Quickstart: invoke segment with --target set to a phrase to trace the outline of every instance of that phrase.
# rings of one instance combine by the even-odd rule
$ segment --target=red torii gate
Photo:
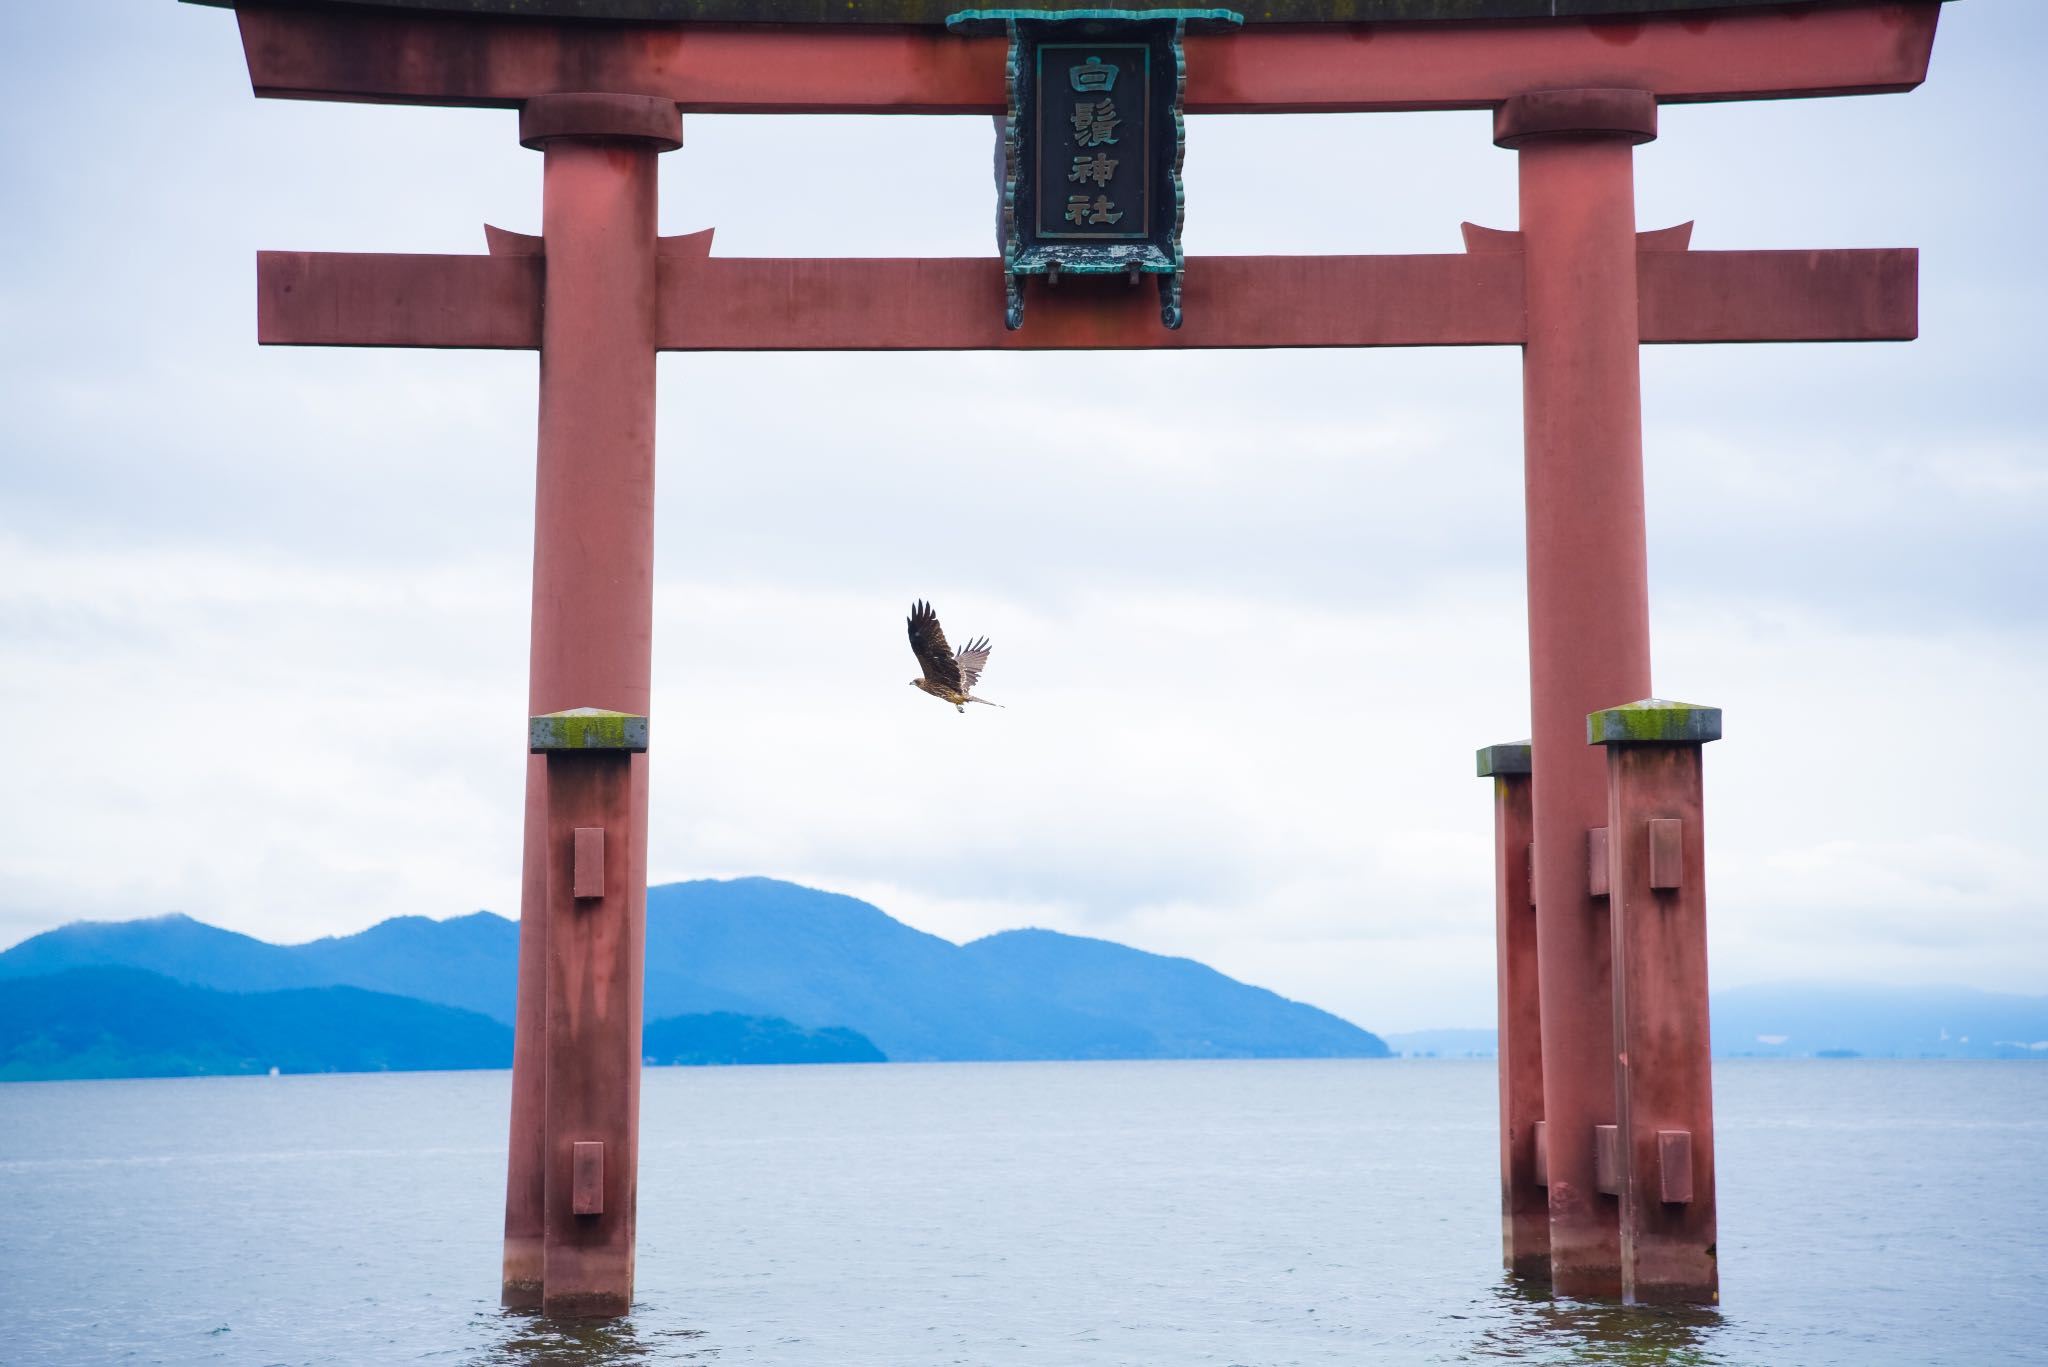
[[[1658,104],[1902,91],[1924,80],[1941,0],[1267,0],[1237,33],[1186,38],[1188,113],[1493,109],[1496,142],[1519,153],[1520,231],[1466,228],[1464,255],[1189,258],[1183,327],[1168,331],[1147,297],[1102,280],[1036,286],[1021,329],[1003,326],[1004,278],[993,259],[716,259],[709,233],[657,238],[654,157],[681,144],[680,112],[997,114],[1005,108],[1004,40],[946,33],[957,0],[211,0],[234,5],[258,96],[518,108],[521,142],[544,151],[542,235],[487,230],[487,256],[260,253],[259,340],[271,344],[539,349],[541,355],[529,772],[503,1299],[555,1313],[622,1314],[631,1304],[645,853],[655,355],[657,351],[1518,345],[1523,347],[1533,743],[1482,750],[1480,772],[1497,777],[1504,1256],[1517,1272],[1549,1274],[1559,1294],[1711,1301],[1717,1294],[1697,745],[1719,734],[1719,713],[1651,700],[1637,347],[1642,343],[1911,339],[1918,330],[1914,250],[1692,252],[1688,228],[1635,231],[1631,148],[1654,137]]]

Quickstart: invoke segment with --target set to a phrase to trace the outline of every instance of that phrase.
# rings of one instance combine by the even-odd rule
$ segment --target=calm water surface
[[[1513,1289],[1499,1277],[1492,1064],[1406,1061],[955,1065],[649,1070],[644,1082],[638,1307],[630,1323],[571,1334],[495,1307],[509,1074],[467,1073],[0,1085],[0,1363],[565,1364],[709,1363],[854,1367],[1527,1363],[1762,1364],[1801,1367],[2048,1363],[2048,1064],[1735,1061],[1718,1065],[1723,1310],[1665,1313],[1555,1301]]]

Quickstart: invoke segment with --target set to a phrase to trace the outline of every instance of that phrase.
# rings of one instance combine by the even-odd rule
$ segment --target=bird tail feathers
[[[970,695],[966,698],[968,702],[977,703],[1003,708],[1005,705],[994,703],[990,700]]]

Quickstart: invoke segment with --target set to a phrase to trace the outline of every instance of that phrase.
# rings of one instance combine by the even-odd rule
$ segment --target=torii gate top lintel
[[[957,0],[286,0],[300,6],[610,22],[812,24],[866,26],[942,26],[963,7]],[[1261,0],[1243,7],[1243,22],[1254,25],[1480,22],[1533,19],[1632,19],[1653,15],[1769,8],[1781,10],[1856,2],[1852,0]],[[1030,8],[1045,11],[1084,11],[1103,8],[1103,0],[1030,0]],[[1124,0],[1116,8],[1138,10],[1167,7],[1162,0]],[[236,7],[241,0],[186,0],[215,7]]]
[[[254,92],[267,97],[510,108],[541,94],[593,90],[667,97],[685,112],[995,114],[1005,110],[1004,39],[949,34],[944,22],[965,0],[493,0],[197,0],[237,9]],[[1187,113],[1371,112],[1489,108],[1531,90],[1603,87],[1648,90],[1662,103],[1896,92],[1924,81],[1940,0],[1572,0],[1271,0],[1239,7],[1247,22],[1233,33],[1188,35]],[[1047,0],[1046,9],[1079,8],[1072,0]]]

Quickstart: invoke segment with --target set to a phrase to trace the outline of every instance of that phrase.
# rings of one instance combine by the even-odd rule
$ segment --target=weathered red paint
[[[1295,257],[1194,257],[1187,264],[1185,324],[1172,331],[1122,281],[1071,278],[1052,288],[1034,278],[1023,328],[1004,328],[1001,265],[993,258],[879,259],[717,258],[703,251],[665,250],[659,255],[657,346],[667,351],[1166,349],[1471,345],[1518,345],[1526,339],[1523,268],[1519,234],[1470,229],[1485,244],[1469,254]],[[258,260],[259,340],[266,344],[534,348],[540,344],[543,257],[510,247],[533,239],[500,233],[492,256],[261,252]],[[1644,343],[1906,340],[1917,335],[1917,253],[1910,249],[1697,252],[1652,248],[1641,234],[1639,336]]]
[[[1612,920],[1614,1075],[1621,1143],[1620,1245],[1623,1295],[1634,1301],[1708,1303],[1718,1300],[1717,1224],[1706,936],[1701,745],[1697,743],[1609,743],[1606,750],[1614,910]],[[1679,834],[1674,887],[1657,887],[1655,841],[1660,830]]]
[[[542,259],[452,255],[322,253],[263,251],[258,253],[257,336],[262,345],[533,349],[540,345]]]
[[[1004,41],[905,28],[608,24],[365,10],[305,9],[241,0],[238,11],[252,85],[263,96],[511,107],[537,94],[598,89],[660,96],[691,112],[992,114],[1004,110]],[[1938,0],[1831,7],[1656,15],[1619,25],[1599,19],[1268,27],[1188,38],[1187,111],[1194,113],[1346,112],[1489,108],[1524,92],[1574,88],[1629,88],[1652,92],[1663,103],[1906,90],[1924,80],[1939,9]]]
[[[848,261],[668,257],[662,262],[663,347],[673,350],[873,349],[1088,349],[1511,344],[1521,333],[1518,259],[1442,255],[1194,258],[1187,265],[1184,325],[1167,330],[1147,294],[1116,277],[1029,281],[1025,325],[1014,333],[1003,326],[1003,273],[997,259],[881,260]]]
[[[501,1303],[508,1308],[539,1309],[542,1301],[544,1265],[543,1236],[546,1174],[542,1163],[546,1018],[546,901],[547,769],[543,756],[529,754],[526,772],[522,849],[523,853],[515,1010],[515,1033],[509,1122],[506,1206],[501,1274]]]
[[[663,142],[629,121],[616,136],[551,136],[544,140],[542,236],[545,248],[529,703],[533,716],[588,705],[645,716],[651,683],[654,438],[656,157]],[[522,909],[519,1002],[516,1013],[502,1297],[507,1306],[630,1304],[630,1256],[624,1298],[562,1300],[550,1278],[543,1245],[548,1205],[543,1062],[554,1049],[545,973],[551,957],[547,841],[532,838],[554,828],[550,771],[530,763]],[[631,997],[630,1087],[636,1108],[647,792],[644,754],[626,759],[629,807],[624,827],[590,821],[617,833],[606,873],[632,888],[631,968],[612,988]],[[633,1184],[636,1148],[612,1148],[611,1181]],[[483,259],[532,266],[531,256]]]
[[[1527,769],[1493,763],[1494,820],[1497,981],[1497,1053],[1503,1264],[1518,1277],[1547,1278],[1549,1241],[1547,1201],[1538,1169],[1537,1133],[1542,1117],[1542,1068],[1536,934],[1529,865],[1531,822],[1530,776]]]
[[[1639,331],[1644,343],[1715,343],[1756,341],[1912,340],[1918,336],[1918,252],[1914,249],[1792,251],[1643,251],[1638,255]]]
[[[1605,823],[1606,777],[1600,755],[1586,748],[1586,714],[1649,693],[1650,667],[1640,414],[1632,148],[1640,130],[1627,119],[1610,133],[1577,132],[1526,138],[1517,149],[1528,334],[1524,350],[1524,423],[1537,919],[1553,1286],[1563,1295],[1614,1296],[1622,1290],[1616,1203],[1600,1192],[1595,1170],[1594,1127],[1614,1120],[1607,907],[1589,891],[1586,832]],[[1583,130],[1609,101],[1603,90],[1574,123]]]
[[[621,849],[643,843],[634,772],[639,757],[616,751],[566,752],[548,755],[546,1028],[542,1152],[544,1191],[542,1311],[555,1316],[617,1316],[630,1310],[634,1275],[645,886],[627,875],[634,858],[615,860],[601,899],[578,898],[572,885],[576,829],[597,826]]]

